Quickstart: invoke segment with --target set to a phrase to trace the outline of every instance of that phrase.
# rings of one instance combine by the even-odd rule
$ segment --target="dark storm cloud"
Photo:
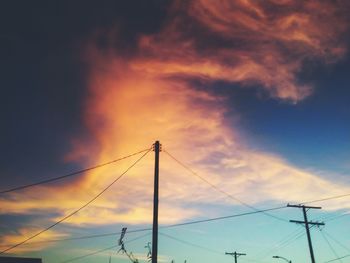
[[[88,39],[94,36],[97,31],[109,32],[114,30],[118,30],[118,42],[114,48],[123,50],[125,54],[134,52],[135,40],[140,32],[145,33],[151,33],[158,28],[165,13],[168,1],[98,1],[78,1],[5,1],[0,4],[0,68],[1,104],[0,109],[1,123],[0,140],[2,149],[1,153],[0,170],[1,176],[7,180],[2,182],[3,188],[12,185],[19,180],[24,183],[30,182],[35,178],[44,178],[76,168],[72,165],[65,164],[62,169],[63,156],[71,149],[71,137],[76,136],[93,141],[85,127],[82,120],[82,110],[86,93],[86,67],[84,62],[81,58],[81,53]],[[104,34],[100,34],[97,39],[101,49],[109,40]]]

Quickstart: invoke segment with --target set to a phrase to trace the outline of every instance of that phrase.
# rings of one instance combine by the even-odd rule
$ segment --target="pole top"
[[[152,146],[152,150],[154,151],[158,151],[161,152],[162,150],[162,146],[158,140],[156,141],[155,142]]]
[[[308,206],[307,206],[300,204],[296,205],[292,205],[288,203],[287,206],[288,207],[304,208],[313,209],[322,209],[322,207]]]

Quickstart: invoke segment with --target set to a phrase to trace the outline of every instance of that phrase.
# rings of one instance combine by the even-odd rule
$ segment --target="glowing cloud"
[[[342,22],[341,7],[332,5],[330,1],[303,1],[297,4],[292,1],[213,1],[200,0],[175,3],[171,10],[169,21],[158,34],[141,36],[138,43],[139,51],[132,57],[125,58],[112,49],[100,51],[96,48],[88,48],[87,55],[91,68],[89,83],[90,96],[86,104],[85,120],[99,147],[93,147],[87,142],[77,143],[76,151],[68,155],[71,160],[85,154],[95,163],[104,162],[150,146],[156,140],[160,140],[164,148],[188,164],[215,185],[249,203],[258,204],[269,202],[299,202],[342,193],[350,191],[350,186],[341,186],[321,178],[317,174],[295,168],[282,158],[268,153],[250,150],[245,144],[231,120],[226,115],[228,106],[223,98],[199,90],[187,80],[199,79],[210,87],[218,80],[239,84],[244,87],[254,85],[266,91],[274,98],[297,102],[310,95],[312,91],[310,84],[299,84],[297,74],[302,68],[304,59],[319,59],[327,63],[341,57],[346,52],[340,36],[345,29]],[[67,224],[84,225],[118,223],[140,224],[150,222],[151,215],[153,159],[148,156],[110,191],[81,213],[68,220]],[[222,203],[231,205],[232,201],[220,196],[217,192],[188,174],[171,159],[161,154],[161,184],[160,223],[172,223],[209,213],[195,205]],[[105,167],[89,173],[73,185],[66,185],[57,191],[44,186],[39,194],[34,193],[24,202],[17,202],[16,196],[0,201],[0,207],[6,207],[5,212],[28,214],[33,211],[39,199],[51,198],[39,202],[42,209],[57,213],[49,220],[57,220],[57,214],[66,215],[89,199],[130,165],[132,160],[113,166]],[[329,210],[350,206],[338,200],[327,206]],[[321,14],[310,10],[319,10]]]

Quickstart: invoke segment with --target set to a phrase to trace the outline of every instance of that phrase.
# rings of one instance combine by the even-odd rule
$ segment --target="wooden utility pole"
[[[157,140],[153,146],[153,149],[155,153],[155,160],[154,181],[154,188],[153,209],[153,219],[152,240],[152,253],[151,257],[152,259],[152,263],[157,263],[158,245],[158,211],[159,191],[159,154],[161,145],[160,144]]]
[[[310,254],[312,263],[315,263],[315,259],[312,245],[310,232],[309,227],[309,225],[317,225],[315,226],[326,225],[322,222],[316,222],[308,221],[307,217],[307,213],[306,209],[321,209],[321,207],[316,207],[301,205],[292,205],[288,204],[287,206],[289,207],[302,208],[303,212],[304,221],[290,220],[290,222],[300,224],[304,224],[306,229],[307,236]]]
[[[228,253],[230,252],[225,252],[225,255],[230,255],[234,257],[235,261],[235,263],[237,263],[237,260],[239,256],[244,256],[247,254],[243,253],[238,253],[235,251],[236,252],[232,252]]]

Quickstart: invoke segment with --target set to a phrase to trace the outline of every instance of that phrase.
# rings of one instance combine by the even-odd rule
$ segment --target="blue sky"
[[[349,4],[344,1],[311,1],[300,3],[293,1],[230,1],[214,2],[202,0],[183,2],[158,0],[145,2],[135,0],[127,2],[95,1],[27,2],[2,3],[0,44],[2,101],[0,114],[2,120],[0,169],[2,190],[55,177],[131,154],[149,148],[156,139],[162,142],[160,181],[160,226],[239,214],[342,195],[350,194],[350,158],[349,55]],[[309,256],[305,228],[288,220],[302,220],[302,210],[295,208],[282,208],[269,212],[272,216],[259,213],[188,225],[159,229],[159,262],[233,262],[224,252],[239,252],[248,254],[239,258],[239,262],[271,262],[273,255],[283,256],[295,262],[309,262]],[[9,251],[8,255],[40,257],[46,262],[56,263],[90,254],[117,244],[118,234],[96,238],[73,240],[65,239],[118,232],[125,226],[130,230],[150,228],[152,220],[153,152],[150,152],[107,191],[83,210],[32,240]],[[139,155],[76,176],[0,196],[0,243],[3,248],[19,243],[84,205],[135,162]],[[312,237],[317,263],[347,256],[333,262],[346,262],[350,253],[348,196],[310,203],[323,209],[308,210],[309,220],[326,222],[326,227],[311,228]],[[152,240],[150,230],[126,234],[126,247],[143,263],[146,259],[146,244]],[[113,262],[129,262],[125,255],[117,254],[117,248],[73,261],[80,262],[108,262],[110,255]],[[192,170],[187,170],[171,158],[168,152]],[[38,243],[34,242],[57,239],[62,241]]]

